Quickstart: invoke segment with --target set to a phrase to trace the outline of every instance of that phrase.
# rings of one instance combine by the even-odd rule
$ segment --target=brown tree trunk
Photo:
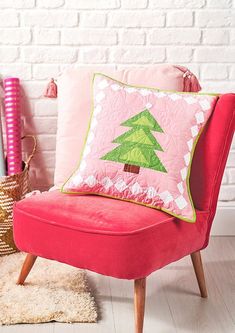
[[[124,167],[124,169],[122,169],[126,172],[134,173],[139,174],[140,167],[135,165],[133,165],[125,164]]]

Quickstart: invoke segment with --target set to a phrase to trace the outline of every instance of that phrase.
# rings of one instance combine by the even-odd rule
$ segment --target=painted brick
[[[45,99],[47,98],[39,100],[35,103],[35,115],[38,116],[44,117],[51,116],[57,116],[57,100],[55,99]]]
[[[51,165],[51,167],[45,167],[41,169],[36,168],[37,166],[36,164],[35,166],[34,173],[35,181],[34,181],[36,186],[42,191],[48,190],[48,188],[52,187],[53,183],[54,170],[53,166],[55,162],[55,158],[54,155],[51,159],[50,156],[51,152],[46,152],[44,157],[47,165]],[[36,157],[35,164],[40,160],[40,155]],[[44,185],[46,184],[47,186]]]
[[[158,47],[124,47],[122,48],[117,48],[112,50],[111,52],[111,56],[110,60],[113,62],[126,63],[132,63],[130,64],[137,63],[143,64],[146,63],[152,63],[161,62],[165,60],[165,52],[164,48]]]
[[[201,82],[202,87],[203,91],[215,93],[226,93],[234,91],[235,81],[220,80],[216,81],[215,80],[211,81],[211,80],[209,81],[205,81]]]
[[[0,0],[0,8],[17,8],[15,9],[22,8],[31,8],[35,7],[35,0]]]
[[[28,46],[30,47],[25,47],[22,51],[22,56],[24,61],[34,63],[59,63],[57,64],[64,63],[72,63],[76,61],[77,59],[77,49],[70,47],[48,47]]]
[[[207,6],[213,8],[220,8],[222,9],[227,8],[231,8],[232,6],[232,0],[207,0]]]
[[[33,78],[37,80],[47,80],[50,78],[57,78],[60,72],[60,66],[51,64],[50,65],[46,64],[35,64],[33,67]]]
[[[206,2],[205,0],[164,0],[149,0],[149,6],[155,8],[170,8],[168,9],[177,8],[202,8],[205,6]]]
[[[34,117],[33,120],[33,122],[28,118],[25,119],[25,125],[24,123],[25,132],[28,133],[46,134],[47,135],[52,134],[56,134],[57,124],[57,119],[54,117]]]
[[[38,135],[37,138],[39,145],[43,151],[55,151],[56,143],[56,135],[51,135],[41,134],[43,135]],[[54,166],[53,167],[54,169]]]
[[[195,21],[197,26],[202,27],[226,27],[230,26],[232,20],[231,11],[208,11],[204,10],[197,13],[196,12]]]
[[[13,75],[21,78],[21,80],[30,80],[32,75],[31,74],[31,65],[29,64],[24,64],[14,63],[12,64],[0,64],[1,71],[1,75],[4,76],[13,76]],[[1,56],[0,55],[0,60],[2,60]]]
[[[225,170],[222,180],[222,185],[224,185],[228,183],[228,172]]]
[[[42,163],[42,157],[45,162],[46,166],[46,170],[47,170],[54,167],[55,163],[55,155],[53,152],[49,151],[43,151],[43,157],[41,152],[37,152],[34,157],[34,165],[36,166]],[[41,170],[37,168],[37,178],[38,180],[40,173],[42,176],[40,183],[42,183],[44,179],[45,181],[45,172],[43,169],[41,174]]]
[[[35,41],[36,44],[41,45],[55,45],[60,43],[60,33],[58,30],[54,30],[47,28],[49,29],[35,29],[34,32],[33,37]]]
[[[102,45],[112,45],[117,43],[117,32],[106,29],[64,29],[62,32],[62,44],[67,45],[92,45],[96,44],[97,45],[101,44]]]
[[[120,40],[121,44],[126,45],[143,45],[145,44],[146,36],[145,32],[138,29],[134,30],[130,29],[126,29],[120,33]]]
[[[22,25],[29,26],[51,27],[72,27],[77,25],[78,23],[78,15],[76,12],[72,11],[61,11],[55,10],[51,11],[45,10],[39,10],[35,11],[31,10],[32,11],[24,11],[22,14]]]
[[[229,12],[231,12],[231,27],[235,27],[235,11],[234,10]],[[235,9],[235,5],[234,3],[234,7]]]
[[[66,1],[66,8],[81,9],[92,9],[96,10],[103,9],[115,9],[120,7],[120,1],[118,0],[94,0],[68,0],[70,1]]]
[[[23,96],[27,98],[41,98],[43,94],[45,87],[45,83],[41,82],[25,81],[21,82],[21,83],[23,94]]]
[[[37,0],[37,6],[40,8],[58,8],[63,6],[65,1],[63,0]]]
[[[15,27],[19,25],[19,17],[17,12],[15,11],[9,10],[5,10],[0,12],[0,27]]]
[[[227,65],[219,64],[208,64],[204,65],[204,63],[201,67],[201,78],[204,80],[220,80],[227,79],[228,77],[228,67]]]
[[[220,190],[219,199],[219,200],[224,201],[234,201],[235,199],[235,186],[222,185]]]
[[[235,48],[231,48],[227,47],[226,48],[216,47],[206,47],[202,48],[197,48],[195,51],[195,60],[199,62],[227,62],[225,63],[233,62],[235,58]]]
[[[235,152],[233,151],[231,151],[228,158],[226,166],[229,167],[233,167],[235,164]]]
[[[110,13],[108,22],[109,26],[113,27],[117,27],[121,28],[126,27],[130,27],[134,28],[141,27],[163,27],[165,23],[165,16],[162,12],[158,11],[146,11],[143,16],[142,11],[132,11],[130,14],[130,11],[116,11]]]
[[[233,149],[235,149],[235,137],[234,135],[231,147]]]
[[[125,9],[137,9],[137,8],[139,9],[146,8],[148,4],[148,0],[121,0],[121,7]]]
[[[80,26],[83,27],[104,27],[106,26],[107,16],[105,13],[95,12],[96,13],[89,12],[85,12],[80,14]]]
[[[193,55],[193,49],[191,48],[187,48],[183,46],[184,47],[168,47],[167,50],[167,61],[173,63],[191,62]]]
[[[230,79],[231,79],[235,80],[235,67],[234,66],[230,68],[229,71],[229,75]]]
[[[32,118],[34,115],[34,111],[35,99],[33,99],[25,98],[24,91],[22,91],[21,106],[21,113],[25,120],[25,118],[34,119]],[[27,141],[25,140],[24,140],[25,142]],[[27,142],[29,141],[28,139]]]
[[[18,47],[12,47],[4,46],[0,46],[0,56],[1,62],[6,62],[6,63],[10,62],[14,62],[19,56],[19,51]]]
[[[4,45],[11,44],[15,45],[24,44],[28,44],[31,40],[31,33],[30,29],[26,28],[9,28],[7,29],[0,29],[0,44],[6,44]]]
[[[230,42],[233,44],[235,44],[235,30],[231,30],[230,33]]]
[[[229,42],[229,32],[228,30],[214,29],[203,30],[203,43],[206,44],[219,45],[228,44]]]
[[[230,184],[235,184],[235,168],[231,169],[228,169],[228,173],[229,181]]]
[[[107,52],[106,48],[88,47],[84,48],[82,48],[80,52],[80,58],[81,62],[89,64],[91,63],[95,64],[99,64],[106,63],[107,61]]]
[[[167,26],[172,27],[191,27],[193,24],[193,13],[190,11],[181,10],[179,11],[170,11],[167,15]]]
[[[201,33],[202,32],[198,29],[190,29],[192,28],[185,29],[177,28],[179,29],[175,29],[169,28],[171,29],[155,29],[150,35],[150,40],[151,44],[167,44],[165,45],[172,44],[195,44],[200,43]]]

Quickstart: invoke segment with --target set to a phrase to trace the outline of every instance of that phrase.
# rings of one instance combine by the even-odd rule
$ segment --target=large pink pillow
[[[64,185],[62,191],[66,193],[89,194],[96,194],[129,201],[165,211],[188,222],[194,222],[196,218],[189,187],[189,180],[191,164],[194,150],[198,139],[203,128],[212,112],[218,96],[212,95],[168,92],[157,90],[152,88],[127,85],[102,74],[96,74],[94,78],[93,93],[93,111],[88,134],[79,167]]]
[[[94,72],[100,69],[96,67],[95,69],[76,69],[72,68],[65,70],[58,80],[58,122],[55,172],[54,181],[55,185],[62,184],[75,168],[82,149],[88,125],[88,121],[91,113],[91,85]],[[136,85],[140,84],[165,90],[188,91],[198,91],[200,87],[196,78],[186,68],[172,65],[155,65],[144,68],[131,68],[117,71],[105,70],[104,73],[116,79],[128,84],[132,84]]]

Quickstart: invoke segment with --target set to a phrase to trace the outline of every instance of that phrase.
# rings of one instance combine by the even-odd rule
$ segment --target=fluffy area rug
[[[63,322],[97,322],[97,308],[94,299],[91,295],[88,286],[86,273],[82,270],[60,263],[39,258],[38,257],[28,277],[24,286],[19,286],[15,284],[22,264],[25,257],[24,253],[18,253],[7,256],[0,257],[0,324],[5,324],[7,325],[21,323],[38,323],[54,321]]]

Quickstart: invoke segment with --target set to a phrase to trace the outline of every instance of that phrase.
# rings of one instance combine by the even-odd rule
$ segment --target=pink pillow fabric
[[[59,185],[64,182],[75,168],[82,151],[92,107],[91,103],[92,99],[91,88],[94,72],[103,71],[96,67],[95,69],[89,68],[84,68],[80,69],[70,68],[65,70],[58,80],[58,116],[56,152],[56,161],[54,179],[54,184]],[[196,78],[193,74],[184,67],[166,64],[162,65],[155,65],[144,68],[129,68],[121,70],[105,70],[104,73],[118,80],[128,84],[135,85],[139,84],[164,90],[189,91],[199,91],[200,87]]]
[[[162,210],[185,221],[195,222],[195,211],[191,197],[189,183],[190,169],[194,150],[201,131],[212,112],[218,96],[212,95],[169,92],[150,88],[127,85],[102,74],[95,74],[93,84],[93,112],[89,130],[79,167],[68,181],[64,184],[62,191],[66,193],[95,194],[133,202],[154,208]]]

